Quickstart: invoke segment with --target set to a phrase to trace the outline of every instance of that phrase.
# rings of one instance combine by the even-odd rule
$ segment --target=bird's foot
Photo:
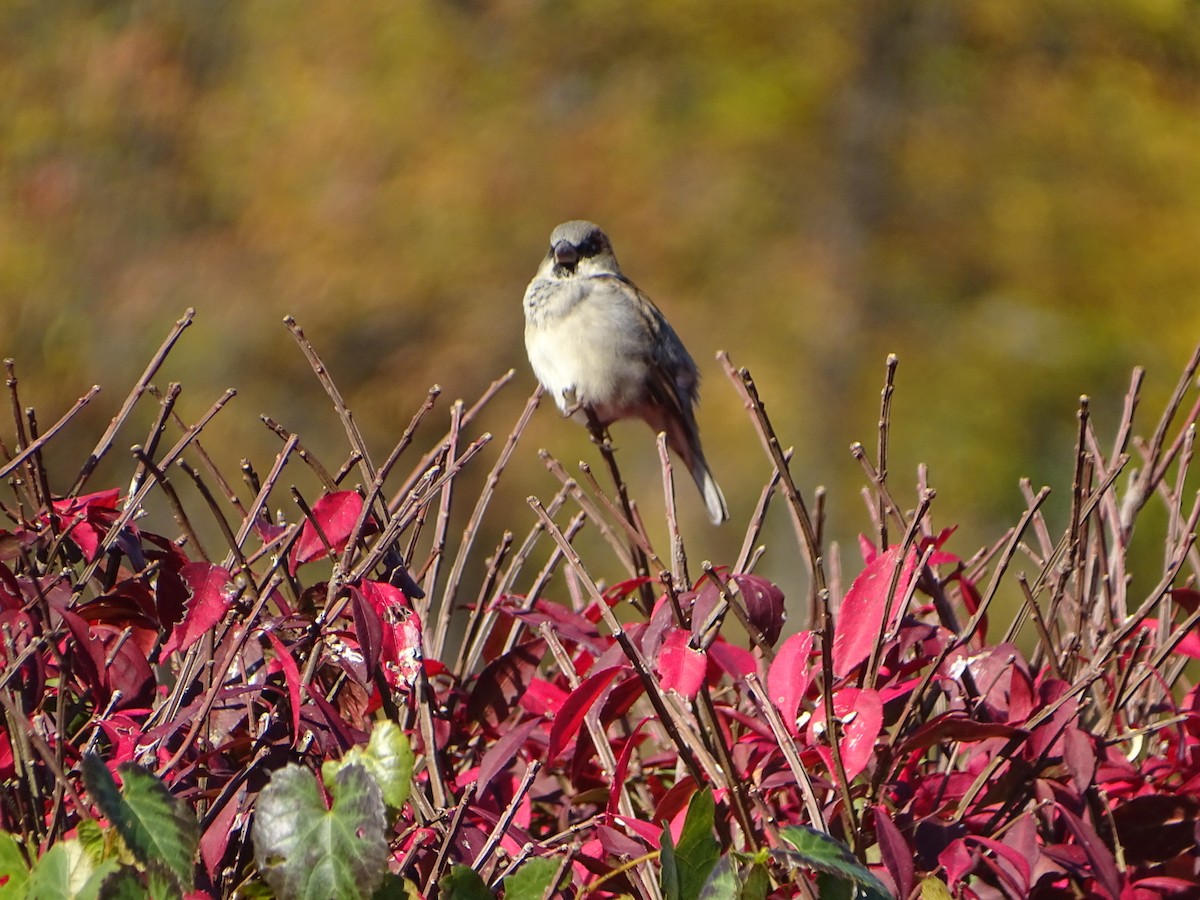
[[[583,409],[583,404],[578,400],[576,390],[572,387],[562,390],[562,397],[563,401],[562,412],[564,418],[570,418]]]

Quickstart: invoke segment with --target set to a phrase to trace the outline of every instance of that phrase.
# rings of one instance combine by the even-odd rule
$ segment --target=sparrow
[[[650,298],[622,273],[608,236],[592,222],[577,220],[559,225],[551,234],[549,250],[524,294],[525,346],[536,377],[565,416],[604,427],[624,418],[641,418],[656,432],[665,432],[669,448],[681,458],[699,488],[711,520],[717,525],[729,518],[727,503],[704,458],[694,408],[698,400],[699,370],[680,339]]]

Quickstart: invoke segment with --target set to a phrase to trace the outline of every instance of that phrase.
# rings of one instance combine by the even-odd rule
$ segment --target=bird
[[[525,341],[530,364],[543,389],[551,395],[564,416],[604,428],[621,419],[642,418],[656,433],[665,432],[668,446],[681,459],[699,488],[711,521],[716,525],[730,519],[726,501],[705,460],[695,415],[700,377],[697,366],[674,329],[647,295],[622,272],[607,234],[591,221],[572,220],[555,227],[550,237],[550,247],[524,295]]]

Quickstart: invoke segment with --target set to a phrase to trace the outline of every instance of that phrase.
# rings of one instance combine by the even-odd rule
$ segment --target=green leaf
[[[160,780],[142,767],[127,762],[117,769],[124,785],[120,791],[104,763],[98,756],[88,755],[83,761],[84,782],[93,799],[121,836],[134,856],[145,865],[162,864],[171,872],[182,891],[190,891],[194,885],[194,862],[200,836],[199,825],[193,812],[170,793]]]
[[[410,880],[391,872],[386,872],[382,883],[373,894],[371,900],[421,900],[421,894],[417,885]]]
[[[679,870],[674,847],[669,828],[664,826],[660,842],[660,887],[665,900],[680,900]]]
[[[816,881],[816,896],[823,900],[855,900],[857,887],[855,882],[824,872],[819,872]]]
[[[99,862],[105,858],[107,847],[106,834],[99,822],[93,819],[82,819],[76,829],[76,837],[84,848],[95,862]]]
[[[312,772],[299,766],[289,765],[273,774],[271,780],[258,797],[252,830],[257,866],[280,900],[296,898],[357,900],[370,897],[382,881],[387,857],[387,847],[384,837],[385,811],[380,787],[362,765],[349,765],[337,773],[332,786],[333,806],[327,810]]]
[[[494,896],[480,876],[474,870],[464,865],[456,865],[439,881],[439,897],[443,900],[495,900]]]
[[[739,894],[739,881],[736,861],[728,854],[717,862],[699,893],[698,900],[738,900]]]
[[[526,861],[512,874],[503,879],[505,900],[541,900],[558,874],[561,860],[553,857],[535,857]]]
[[[952,895],[947,886],[943,881],[935,876],[928,876],[921,881],[920,888],[920,896],[921,900],[951,900]]]
[[[738,894],[738,900],[765,900],[771,889],[771,880],[765,865],[754,861],[749,867],[749,871],[744,873],[743,881]]]
[[[885,885],[856,858],[845,844],[824,833],[806,826],[788,826],[780,830],[781,836],[796,849],[795,853],[781,852],[786,856],[806,867],[851,881],[866,889],[865,896],[889,898],[889,892]]]
[[[127,866],[104,880],[98,900],[178,900],[182,896],[174,879],[166,869],[157,869],[157,875],[150,875],[145,881],[132,869]]]
[[[409,795],[415,759],[408,738],[396,723],[387,720],[375,722],[367,747],[353,747],[338,761],[326,761],[322,767],[322,777],[327,787],[331,786],[337,773],[347,766],[357,764],[364,766],[377,781],[382,791],[384,802],[393,809],[401,809]]]
[[[23,896],[35,900],[97,900],[102,882],[118,869],[118,863],[113,859],[96,866],[77,840],[59,841],[39,859],[30,872]]]
[[[718,861],[720,850],[719,845],[713,834],[715,815],[715,802],[711,788],[706,787],[691,798],[678,844],[675,849],[679,875],[679,886],[682,900],[690,900],[698,895]]]
[[[0,883],[0,900],[16,900],[25,896],[25,886],[29,878],[29,867],[25,856],[15,838],[7,832],[0,832]]]

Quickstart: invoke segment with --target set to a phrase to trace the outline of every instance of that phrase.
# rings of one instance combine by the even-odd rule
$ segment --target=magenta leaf
[[[348,586],[355,633],[364,662],[367,678],[373,678],[379,662],[383,640],[383,625],[379,611],[356,586]]]
[[[104,647],[102,641],[93,636],[87,622],[79,615],[64,608],[59,611],[73,638],[78,651],[70,655],[78,674],[92,691],[99,702],[107,701],[109,693]]]
[[[363,623],[359,625],[359,612],[355,612],[356,627],[361,641],[363,624],[370,628],[374,636],[374,625],[370,620],[373,615],[379,626],[378,651],[388,684],[397,689],[412,689],[424,663],[423,628],[419,615],[411,608],[408,598],[402,590],[385,582],[362,580],[361,595],[367,601],[362,612]]]
[[[621,794],[621,789],[625,784],[629,766],[634,750],[645,739],[640,733],[643,727],[653,719],[649,717],[644,717],[626,739],[618,758],[609,792],[608,813],[614,816],[619,812],[619,801]]]
[[[117,517],[116,503],[120,493],[118,489],[112,489],[52,502],[53,510],[62,520],[61,528],[79,548],[88,561],[94,560],[100,552],[100,542]]]
[[[705,653],[690,646],[691,632],[678,628],[672,628],[667,634],[660,649],[656,662],[656,670],[660,677],[661,686],[665,690],[674,690],[688,699],[695,699],[703,682],[707,669],[707,658]]]
[[[866,768],[874,752],[875,741],[881,730],[883,719],[883,707],[878,693],[872,690],[853,688],[844,688],[833,695],[834,711],[839,723],[839,749],[847,780],[851,781]],[[808,726],[808,739],[817,749],[835,777],[832,755],[827,742],[829,731],[824,704],[819,699]]]
[[[881,805],[877,805],[873,808],[875,829],[879,845],[882,862],[895,883],[899,897],[908,897],[911,893],[915,875],[913,852],[892,819],[886,808]]]
[[[797,718],[801,702],[812,680],[813,668],[809,661],[812,652],[814,638],[812,632],[805,631],[793,635],[786,639],[777,652],[766,675],[769,698],[779,711],[788,730],[794,735],[798,733]]]
[[[745,677],[758,671],[758,661],[754,654],[744,648],[728,642],[719,636],[706,651],[710,661],[719,669],[723,671],[736,681],[742,681]]]
[[[467,714],[470,719],[494,728],[508,718],[513,706],[522,700],[546,651],[546,643],[538,638],[517,646],[488,665],[479,675],[467,702]]]
[[[617,674],[623,671],[623,667],[615,666],[600,671],[585,679],[566,699],[551,728],[547,753],[547,760],[556,759],[578,731],[583,723],[585,717],[601,694],[606,690]]]
[[[1195,630],[1191,630],[1181,638],[1174,648],[1174,652],[1193,659],[1200,659],[1200,634]],[[1152,639],[1157,643],[1157,638],[1159,627],[1159,619],[1151,617],[1147,617],[1139,625],[1139,630],[1148,630]],[[1168,640],[1174,640],[1176,635],[1172,634]]]
[[[198,562],[186,564],[179,574],[191,594],[182,623],[177,624],[162,650],[160,658],[165,659],[173,653],[185,651],[218,623],[229,610],[237,593],[231,573],[225,568],[207,563]]]
[[[768,646],[774,646],[780,635],[786,619],[785,600],[782,590],[773,583],[760,576],[747,574],[735,574],[730,577],[729,581],[737,586],[750,621],[759,630]]]
[[[1181,793],[1164,794],[1156,793],[1133,797],[1111,809],[1116,831],[1127,860],[1130,864],[1163,863],[1196,847],[1195,827],[1200,818],[1200,799],[1193,794]]]
[[[362,511],[363,499],[356,491],[341,491],[322,496],[312,507],[312,517],[304,523],[300,535],[292,549],[289,561],[289,570],[293,575],[299,565],[319,559],[327,555],[326,542],[334,553],[342,552]],[[320,527],[320,532],[314,525],[314,520]]]
[[[289,704],[291,710],[292,738],[293,747],[298,738],[300,729],[301,694],[302,683],[301,674],[295,661],[287,647],[277,636],[274,632],[266,629],[265,634],[275,650],[276,656],[284,675],[285,684],[288,692]]]
[[[903,754],[920,749],[955,742],[974,742],[1000,737],[1006,738],[1024,733],[1021,729],[1001,723],[978,722],[965,713],[959,712],[948,712],[934,718],[918,729],[903,743],[899,752]]]
[[[1007,866],[994,863],[985,857],[988,864],[1007,882],[1013,887],[1016,896],[1025,896],[1029,893],[1031,872],[1030,861],[1022,854],[1015,849],[992,839],[976,835],[972,835],[964,839],[991,850],[996,856],[998,861],[1003,861]]]
[[[838,611],[832,647],[833,669],[835,676],[844,676],[869,657],[874,645],[896,622],[902,609],[903,599],[914,576],[917,555],[910,550],[904,558],[888,615],[889,621],[884,622],[889,590],[897,566],[901,564],[902,547],[896,544],[874,558],[855,579],[846,594]]]
[[[477,771],[476,792],[478,796],[484,796],[493,779],[510,764],[526,741],[543,723],[536,719],[531,719],[506,732],[489,747],[483,755]]]
[[[1121,878],[1112,853],[1090,826],[1061,804],[1055,803],[1058,812],[1086,855],[1098,884],[1113,900],[1121,896]]]
[[[110,698],[119,692],[119,699],[111,704],[114,710],[147,705],[152,702],[155,683],[154,674],[145,653],[135,640],[121,640],[124,630],[105,624],[92,624],[91,631],[103,641],[105,658],[108,662],[106,667],[105,676]]]

